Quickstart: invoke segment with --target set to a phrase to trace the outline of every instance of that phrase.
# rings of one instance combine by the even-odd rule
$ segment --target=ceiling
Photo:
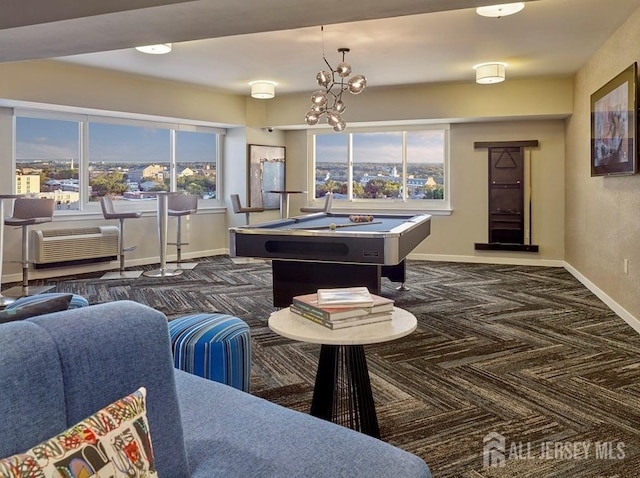
[[[475,14],[475,7],[500,2],[481,0],[380,0],[364,7],[363,3],[338,0],[209,0],[191,1],[169,0],[112,0],[108,2],[79,2],[75,0],[23,0],[0,20],[0,62],[45,58],[199,85],[230,93],[249,95],[249,81],[264,79],[277,82],[276,95],[310,91],[316,88],[315,74],[324,67],[322,52],[333,67],[342,59],[336,50],[343,46],[351,49],[346,58],[355,72],[367,75],[369,88],[439,82],[474,81],[473,65],[488,61],[508,62],[507,80],[537,76],[574,74],[606,40],[640,5],[640,0],[607,0],[605,9],[603,0],[529,0],[521,13],[503,18],[486,18]],[[133,46],[172,41],[174,50],[168,55],[146,55],[135,50]]]

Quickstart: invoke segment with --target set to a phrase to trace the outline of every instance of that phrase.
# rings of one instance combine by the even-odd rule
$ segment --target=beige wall
[[[0,98],[4,100],[15,100],[46,104],[98,109],[108,111],[144,114],[174,118],[185,118],[224,125],[244,125],[246,121],[246,102],[244,96],[223,94],[205,88],[121,73],[100,69],[90,68],[48,60],[41,60],[13,63],[0,63]]]
[[[617,177],[590,177],[590,95],[633,62],[640,61],[640,10],[638,10],[602,47],[579,72],[575,79],[574,114],[567,124],[566,137],[566,212],[565,253],[566,262],[627,312],[640,320],[640,175]],[[624,259],[628,259],[628,274],[624,273],[623,267]]]
[[[433,121],[477,121],[550,117],[564,118],[572,113],[573,89],[571,77],[554,77],[508,81],[492,85],[479,85],[473,82],[406,86],[391,88],[368,88],[362,95],[348,95],[345,99],[348,109],[345,114],[346,123],[393,122],[399,123]],[[264,120],[264,126],[290,125],[297,126],[301,124],[310,104],[310,94],[297,94],[277,97],[270,101]]]

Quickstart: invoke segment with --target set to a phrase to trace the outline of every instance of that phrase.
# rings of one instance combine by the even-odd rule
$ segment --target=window
[[[156,191],[168,191],[170,187],[170,131],[165,129],[117,124],[89,122],[88,127],[88,169],[89,201],[95,201],[106,194],[113,194],[130,199],[145,199],[145,193]]]
[[[176,176],[177,186],[175,190],[187,192],[193,194],[198,194],[201,199],[216,199],[216,159],[218,147],[218,136],[195,130],[193,131],[176,131]]]
[[[358,203],[367,202],[373,207],[389,208],[400,207],[407,204],[420,209],[449,209],[449,202],[447,189],[448,141],[448,126],[378,131],[364,129],[344,134],[328,133],[324,134],[313,133],[310,143],[313,162],[315,198],[321,198],[328,192],[333,192],[335,199],[348,208],[348,202]]]
[[[220,137],[225,131],[216,128],[200,126],[59,113],[17,111],[15,124],[16,152],[16,192],[56,198],[58,210],[82,210],[105,194],[112,194],[131,201],[153,198],[153,191],[184,191],[198,195],[202,202],[217,205],[217,166],[220,156]],[[149,204],[146,210],[156,206]]]
[[[16,150],[16,194],[37,194],[43,197],[54,197],[58,209],[79,209],[79,180],[80,134],[79,123],[72,121],[24,117],[17,117],[15,138]]]

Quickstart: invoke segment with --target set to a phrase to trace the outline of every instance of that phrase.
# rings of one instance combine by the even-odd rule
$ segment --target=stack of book
[[[292,298],[292,303],[290,307],[291,312],[330,329],[338,329],[387,321],[391,321],[394,302],[393,300],[369,293],[367,287],[355,287],[351,288],[318,289],[317,293],[296,296]]]

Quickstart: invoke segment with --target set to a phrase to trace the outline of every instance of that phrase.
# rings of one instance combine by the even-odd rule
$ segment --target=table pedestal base
[[[322,345],[319,360],[311,409],[311,415],[340,424],[374,437],[380,438],[379,428],[364,349],[362,345],[339,346],[333,345]]]
[[[169,265],[176,268],[176,269],[185,270],[192,270],[200,263],[194,262],[172,262],[167,265]]]
[[[113,272],[108,272],[101,276],[101,279],[110,279],[108,280],[117,279],[129,279],[138,278],[142,275],[142,271],[111,271]]]
[[[143,274],[144,276],[157,278],[160,277],[170,277],[180,275],[184,272],[180,269],[155,269],[157,270],[145,271]]]

